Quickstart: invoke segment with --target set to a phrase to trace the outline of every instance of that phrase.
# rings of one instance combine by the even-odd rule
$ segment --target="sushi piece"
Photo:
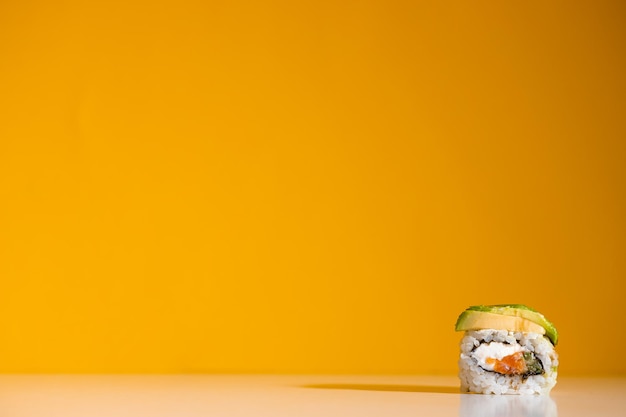
[[[462,392],[489,394],[547,394],[556,385],[558,362],[558,356],[554,348],[558,341],[558,334],[554,325],[541,314],[525,305],[517,304],[507,305],[471,306],[460,315],[456,323],[455,330],[465,332],[460,344],[459,375]]]

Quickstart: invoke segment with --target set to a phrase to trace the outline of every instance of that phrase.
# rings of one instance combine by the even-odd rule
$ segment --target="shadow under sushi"
[[[304,388],[326,389],[345,390],[377,391],[394,392],[410,392],[431,393],[454,394],[460,394],[459,386],[436,386],[414,385],[401,385],[379,384],[358,384],[336,383],[329,383],[327,384],[313,384],[301,386]]]

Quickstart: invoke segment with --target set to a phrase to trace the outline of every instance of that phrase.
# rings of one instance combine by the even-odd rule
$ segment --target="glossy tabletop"
[[[550,396],[494,396],[459,394],[457,377],[400,376],[278,376],[158,375],[96,376],[60,375],[1,375],[0,380],[0,415],[4,417],[57,416],[153,416],[277,416],[403,416],[508,417],[577,416],[626,416],[626,378],[561,378]]]

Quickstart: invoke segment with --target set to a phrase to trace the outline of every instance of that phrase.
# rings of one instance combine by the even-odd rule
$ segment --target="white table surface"
[[[626,416],[626,378],[560,378],[550,396],[494,396],[459,394],[457,377],[399,376],[243,376],[196,375],[0,375],[0,417],[43,416],[117,416],[175,416],[179,417],[194,416],[296,416],[300,417],[315,416],[429,416],[482,417],[603,416]]]

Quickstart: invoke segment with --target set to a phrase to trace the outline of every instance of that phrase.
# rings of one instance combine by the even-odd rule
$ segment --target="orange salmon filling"
[[[524,374],[527,370],[526,362],[523,356],[523,352],[518,352],[504,357],[500,360],[492,358],[487,358],[485,362],[494,365],[494,371],[503,374],[507,375],[511,375]]]

